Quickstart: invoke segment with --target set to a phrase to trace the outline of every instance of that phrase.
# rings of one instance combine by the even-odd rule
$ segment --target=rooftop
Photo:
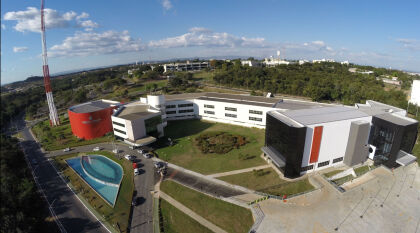
[[[127,120],[134,120],[145,117],[146,116],[152,115],[158,113],[149,111],[149,106],[147,105],[130,105],[128,106],[124,106],[122,110],[116,115],[114,116]]]
[[[104,100],[96,100],[98,101],[93,101],[77,105],[70,107],[69,110],[74,112],[77,113],[86,113],[93,112],[101,110],[108,108],[112,106],[116,106],[120,104],[120,103],[116,101]]]
[[[369,115],[352,107],[338,106],[331,107],[315,108],[307,109],[293,110],[282,112],[282,114],[304,125],[309,125],[322,123],[336,121],[360,118],[364,117],[368,117]]]
[[[367,100],[366,103],[367,104],[356,104],[357,109],[371,116],[379,115],[384,113],[393,112],[401,112],[406,110],[389,105],[385,104],[375,101],[371,100]]]
[[[390,113],[386,113],[379,115],[375,115],[375,117],[381,119],[398,125],[405,126],[417,123],[417,121],[413,119],[406,117],[401,116],[392,114]]]

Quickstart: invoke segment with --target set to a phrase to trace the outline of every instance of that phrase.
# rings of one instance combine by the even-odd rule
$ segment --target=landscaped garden
[[[166,161],[197,172],[205,174],[209,174],[229,171],[257,166],[265,164],[264,160],[260,156],[261,152],[260,148],[264,145],[264,130],[260,129],[237,126],[228,124],[218,123],[196,120],[170,121],[165,129],[165,137],[159,140],[157,144],[158,149],[155,151],[160,158]],[[220,147],[222,152],[227,148],[231,149],[226,153],[204,153],[201,149],[197,142],[197,138],[212,132],[216,134],[223,132],[224,137],[230,137],[232,143],[228,146],[223,141],[224,146]],[[222,142],[217,136],[211,138],[209,144],[212,152],[215,152],[217,142]],[[173,146],[169,146],[168,137],[174,142]]]
[[[73,135],[68,117],[64,117],[63,114],[60,118],[60,126],[51,127],[48,120],[43,121],[35,125],[32,129],[33,132],[45,150],[50,151],[62,149],[69,147],[75,147],[85,145],[98,143],[103,142],[110,142],[113,137],[112,132],[108,135],[102,137],[89,140],[80,139]]]
[[[309,191],[315,188],[309,183],[308,178],[297,180],[299,181],[289,182],[281,179],[277,173],[271,168],[266,169],[255,170],[250,172],[241,173],[233,175],[218,177],[218,179],[225,181],[229,183],[245,187],[254,190],[277,196],[290,195],[304,192]]]
[[[170,180],[167,180],[161,183],[161,190],[173,198],[199,215],[204,218],[228,232],[239,233],[248,232],[253,224],[253,220],[251,211],[243,207],[239,206],[214,198],[191,189]]]
[[[85,154],[99,154],[107,157],[122,166],[124,173],[120,186],[119,192],[114,207],[109,204],[92,189],[83,179],[68,166],[65,160],[74,157],[83,155],[81,154],[72,154],[54,157],[54,160],[57,167],[59,169],[63,172],[63,176],[67,178],[75,192],[80,196],[90,205],[90,209],[98,213],[98,217],[106,222],[108,226],[112,226],[118,232],[117,228],[122,232],[127,232],[127,228],[129,225],[129,219],[133,192],[134,188],[133,177],[133,170],[132,165],[129,161],[117,158],[114,154],[104,151],[99,152],[89,152]]]
[[[205,233],[211,233],[212,231],[207,228],[196,221],[166,201],[162,199],[160,201],[160,207],[162,215],[163,221],[163,228],[165,233],[198,233],[196,232]]]

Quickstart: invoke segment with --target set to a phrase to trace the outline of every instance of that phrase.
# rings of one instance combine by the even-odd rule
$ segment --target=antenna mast
[[[50,124],[52,126],[56,126],[60,124],[58,114],[54,102],[52,91],[50,79],[48,61],[47,56],[47,52],[45,34],[44,10],[44,0],[41,0],[41,27],[42,47],[42,51],[43,69],[44,83],[49,110]]]

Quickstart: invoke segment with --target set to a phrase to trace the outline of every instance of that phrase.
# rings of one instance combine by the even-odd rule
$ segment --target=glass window
[[[214,105],[206,105],[205,103],[204,107],[207,108],[214,108]]]
[[[262,122],[262,118],[250,117],[249,116],[249,120]]]
[[[122,134],[126,135],[126,132],[125,132],[121,130],[115,129],[114,127],[114,131]]]
[[[325,166],[327,166],[330,162],[331,161],[326,161],[324,162],[318,163],[318,168]]]
[[[113,124],[118,126],[125,127],[125,125],[124,124],[113,121],[112,122]]]
[[[166,109],[167,107],[168,109],[171,108],[176,108],[176,105],[166,105]]]
[[[216,113],[213,111],[206,111],[205,109],[204,113],[206,114],[210,114],[214,115]]]
[[[225,115],[226,117],[237,118],[237,115],[235,114],[231,114],[225,113]]]
[[[261,111],[253,110],[249,110],[249,113],[252,114],[262,115],[264,113]]]
[[[338,162],[343,161],[343,157],[341,157],[333,159],[333,163],[337,163]]]
[[[166,111],[166,114],[176,114],[176,111]]]
[[[235,111],[236,113],[237,109],[238,108],[226,107],[225,107],[225,110],[231,111]]]
[[[187,104],[178,104],[178,108],[185,107],[191,107],[194,105],[191,103]]]
[[[184,110],[180,110],[177,112],[181,113],[194,112],[194,109],[186,109]]]

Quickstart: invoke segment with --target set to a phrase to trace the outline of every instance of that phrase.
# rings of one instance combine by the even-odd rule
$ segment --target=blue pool
[[[123,170],[121,166],[110,159],[104,156],[100,155],[88,155],[86,156],[78,157],[66,160],[67,164],[77,172],[79,176],[83,179],[105,200],[111,205],[114,206],[118,193],[119,188],[123,175]]]

